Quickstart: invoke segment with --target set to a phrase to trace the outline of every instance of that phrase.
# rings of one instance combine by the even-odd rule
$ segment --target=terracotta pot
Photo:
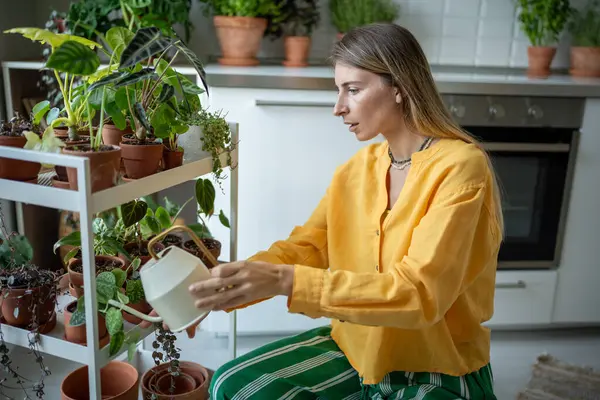
[[[70,322],[72,315],[77,310],[77,300],[71,302],[64,307],[63,312],[64,318],[65,338],[67,341],[83,345],[87,345],[87,333],[86,324],[71,327]],[[100,348],[102,348],[109,343],[110,339],[107,329],[104,317],[98,312],[98,332],[100,340]]]
[[[570,74],[577,77],[600,77],[600,47],[571,47],[570,52],[571,63]]]
[[[192,391],[185,394],[181,393],[175,398],[190,400],[204,400],[208,399],[208,391],[211,377],[209,372],[206,368],[199,364],[187,361],[180,361],[180,367],[181,373],[193,378],[195,382],[195,387]],[[168,370],[170,363],[164,363],[150,369],[143,374],[141,386],[143,398],[145,399],[155,395],[157,400],[168,400],[175,399],[174,395],[163,394],[158,392],[158,381],[162,382],[165,380],[170,383],[170,378]],[[189,381],[179,384],[186,385],[190,383]]]
[[[52,186],[57,188],[69,190],[72,190],[69,183],[68,179],[65,181],[59,180],[59,178],[60,177],[56,176],[52,179]]]
[[[126,134],[133,133],[132,129],[128,125],[125,130],[121,130],[116,127],[113,123],[108,123],[103,125],[102,134],[102,139],[104,144],[109,145],[119,146],[122,141],[122,137]]]
[[[177,395],[188,394],[191,396],[193,391],[196,389],[196,380],[191,376],[182,372],[180,375],[174,377],[169,374],[165,374],[161,376],[156,381],[156,389],[157,393],[164,395]],[[171,387],[173,387],[173,391],[171,391]]]
[[[179,167],[183,164],[183,160],[184,152],[182,151],[173,151],[163,146],[163,168],[166,170],[175,168]]]
[[[83,274],[79,272],[74,271],[72,268],[77,265],[82,266],[82,259],[74,258],[70,260],[67,268],[69,276],[69,280],[72,285],[76,288],[80,288],[84,286]],[[119,268],[126,270],[126,268],[124,260],[118,257],[98,255],[94,257],[96,261],[113,261],[119,264]]]
[[[133,144],[122,142],[121,147],[122,151],[121,156],[123,160],[127,177],[134,179],[139,179],[154,174],[158,171],[160,163],[162,159],[163,147],[162,143],[140,144]]]
[[[30,181],[33,179],[37,179],[41,167],[40,163],[31,162],[8,158],[0,157],[0,179],[6,179],[20,181]],[[4,136],[3,134],[0,138],[0,146],[23,148],[28,140],[23,136]]]
[[[79,145],[64,148],[62,153],[77,156],[90,158],[91,189],[92,193],[106,189],[115,186],[118,181],[121,153],[121,149],[116,146],[109,146],[103,145],[99,151],[90,151],[91,147],[88,145]],[[72,190],[78,190],[77,171],[75,168],[67,168],[68,178]]]
[[[218,259],[221,253],[221,242],[215,239],[209,238],[202,238],[202,242],[216,259]],[[202,262],[208,265],[208,261],[204,255],[200,255],[196,246],[193,240],[189,240],[183,243],[183,249],[196,256],[200,258]]]
[[[528,52],[528,69],[527,74],[531,77],[547,77],[551,74],[550,66],[556,53],[556,47],[529,46],[527,50]]]
[[[285,37],[285,48],[286,60],[282,62],[284,66],[289,67],[305,67],[309,64],[307,62],[308,54],[310,49],[311,41],[311,37],[303,37],[300,36],[296,37]]]
[[[137,248],[138,244],[135,242],[131,242],[124,245],[124,249],[130,254],[133,260],[136,256],[130,253]],[[141,263],[140,265],[144,265],[147,262],[152,258],[150,254],[139,255]],[[153,249],[157,252],[162,250],[166,247],[160,243],[156,243]],[[148,241],[142,241],[142,248],[146,250],[143,251],[147,252]],[[119,255],[119,258],[124,261],[127,266],[128,262],[124,255]]]
[[[254,66],[260,64],[256,57],[260,48],[262,39],[267,26],[267,20],[263,18],[228,16],[214,16],[213,20],[215,26],[218,39],[223,57],[219,58],[218,62],[223,65],[246,66]]]
[[[138,400],[139,394],[139,375],[135,367],[127,363],[119,361],[111,361],[100,370],[101,394],[103,400]],[[88,365],[77,369],[66,376],[61,385],[61,400],[78,400],[89,399]]]
[[[59,137],[65,144],[65,146],[74,146],[78,145],[89,144],[90,140],[89,136],[85,135],[80,135],[80,140],[72,141],[68,140],[68,134],[66,128],[59,133],[64,136]],[[55,165],[55,171],[60,181],[68,182],[68,178],[67,167]],[[55,128],[55,135],[59,128]]]
[[[145,300],[132,304],[126,304],[130,307],[146,315],[150,314],[153,309],[151,305]],[[143,320],[124,311],[122,311],[123,318],[132,324],[137,325],[141,323]]]
[[[46,333],[53,329],[56,322],[55,320],[56,290],[53,291],[51,287],[47,286],[43,286],[30,289],[13,288],[9,289],[4,289],[1,294],[1,313],[6,324],[25,329],[30,329],[33,318],[33,314],[31,310],[32,304],[37,304],[35,312],[37,321],[40,326],[39,333]],[[54,324],[48,323],[54,319]]]

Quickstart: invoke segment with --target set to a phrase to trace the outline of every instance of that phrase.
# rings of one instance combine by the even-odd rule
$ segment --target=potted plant
[[[596,0],[590,0],[584,9],[580,10],[574,9],[568,27],[572,37],[572,46],[570,50],[571,62],[570,74],[574,76],[587,77],[600,77],[600,1]]]
[[[528,38],[530,42],[528,49],[528,75],[535,77],[546,77],[550,75],[550,66],[556,53],[556,46],[569,18],[572,11],[569,0],[518,0],[519,9],[518,14],[518,20],[521,24],[521,28]]]
[[[164,200],[165,206],[152,205],[148,204],[147,200],[143,200],[149,205],[145,216],[140,222],[142,236],[145,240],[149,240],[163,231],[172,227],[178,219],[181,212],[184,208],[193,198],[188,199],[182,206],[177,205],[165,197]],[[160,242],[166,247],[171,246],[182,247],[183,243],[183,237],[175,233],[168,233]]]
[[[212,235],[208,226],[208,222],[214,215],[214,204],[216,196],[215,188],[210,180],[201,178],[196,181],[195,192],[196,199],[198,206],[198,216],[201,222],[197,224],[190,225],[190,227],[216,259],[220,256],[222,244]],[[189,240],[183,243],[183,249],[200,258],[205,264],[210,265],[201,253],[193,240]],[[228,219],[222,209],[217,216],[221,224],[226,228],[230,228],[230,224]]]
[[[253,66],[259,64],[257,57],[263,35],[271,33],[266,30],[271,20],[279,16],[282,0],[254,0],[240,1],[218,0],[199,0],[208,6],[205,10],[207,15],[212,13],[218,40],[221,48],[222,56],[218,61],[222,65],[245,66]]]
[[[120,206],[121,212],[121,218],[125,231],[123,238],[125,251],[132,257],[139,257],[142,266],[151,259],[148,250],[148,241],[142,233],[142,222],[147,215],[148,209],[147,203],[141,200],[133,200]],[[164,250],[164,245],[156,243],[154,250],[159,251]]]
[[[0,121],[0,146],[4,146],[22,148],[27,144],[27,137],[24,133],[33,131],[34,127],[31,121],[18,114],[8,121]],[[0,157],[0,178],[13,180],[33,182],[37,183],[38,174],[41,168],[41,163],[31,162],[8,158]],[[39,136],[39,132],[34,133]]]
[[[139,374],[134,366],[126,362],[113,360],[100,369],[101,394],[103,398],[114,400],[135,400],[139,398]],[[67,400],[72,400],[85,399],[89,398],[88,365],[79,368],[68,374],[63,380],[60,387],[62,399]]]
[[[149,27],[138,30],[121,51],[118,64],[118,70],[112,71],[108,69],[106,75],[92,84],[87,91],[95,91],[101,88],[114,92],[114,101],[118,108],[128,113],[136,134],[129,136],[125,135],[121,143],[122,154],[128,179],[138,179],[157,172],[163,153],[163,145],[155,134],[163,132],[164,124],[171,128],[178,125],[166,124],[160,113],[164,103],[167,107],[174,106],[175,96],[177,90],[184,94],[184,101],[186,105],[191,101],[188,96],[191,90],[195,91],[194,96],[198,95],[197,87],[188,81],[181,79],[181,75],[170,69],[173,60],[167,63],[163,56],[171,49],[175,49],[175,55],[181,54],[192,64],[202,79],[206,89],[205,73],[200,60],[180,40],[166,36],[157,28]],[[110,103],[110,99],[101,96],[102,101]],[[177,132],[182,130],[178,127]]]
[[[337,39],[340,40],[347,32],[353,28],[373,23],[382,22],[391,23],[398,18],[400,10],[399,5],[390,0],[331,0],[329,4],[330,15],[333,24],[337,30]]]
[[[303,67],[307,66],[307,60],[311,42],[311,37],[314,29],[318,26],[320,19],[320,14],[318,8],[318,0],[286,0],[282,8],[282,16],[281,20],[282,28],[285,37],[284,41],[286,58],[282,65],[290,67]]]

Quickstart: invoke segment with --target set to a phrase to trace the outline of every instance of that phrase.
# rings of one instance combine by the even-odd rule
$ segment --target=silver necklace
[[[390,148],[388,148],[388,154],[390,158],[391,162],[391,167],[398,170],[403,170],[412,164],[412,157],[402,160],[398,160],[394,159],[393,155]],[[429,147],[433,139],[432,137],[427,137],[423,142],[418,151],[421,151]]]

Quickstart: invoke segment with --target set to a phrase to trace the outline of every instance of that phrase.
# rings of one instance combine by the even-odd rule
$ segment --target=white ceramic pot
[[[185,133],[179,136],[177,140],[178,145],[184,149],[184,163],[192,162],[197,161],[208,156],[210,154],[201,150],[203,144],[202,140],[203,134],[202,130],[200,126],[190,126],[189,130]]]

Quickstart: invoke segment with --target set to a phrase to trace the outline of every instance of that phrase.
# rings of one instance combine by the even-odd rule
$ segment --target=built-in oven
[[[461,95],[457,96],[444,96],[445,101],[455,119],[466,130],[480,140],[491,157],[499,181],[502,197],[502,206],[505,224],[505,238],[500,249],[498,269],[518,269],[551,268],[559,265],[564,222],[568,211],[568,199],[574,158],[576,154],[579,130],[583,116],[584,100],[565,98],[533,98],[529,97]]]

